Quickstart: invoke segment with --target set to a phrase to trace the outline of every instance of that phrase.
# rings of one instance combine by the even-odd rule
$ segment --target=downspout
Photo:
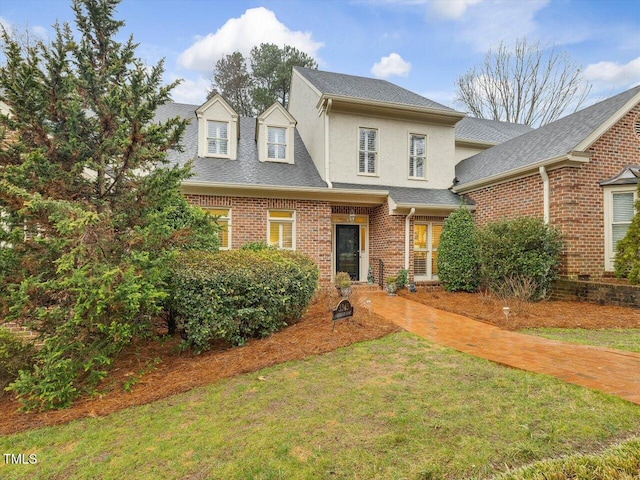
[[[548,225],[550,222],[550,198],[549,177],[547,172],[544,166],[539,166],[539,172],[543,181],[543,219],[545,224]]]
[[[411,208],[410,212],[407,216],[405,220],[405,269],[409,271],[410,245],[410,222],[411,218],[415,213],[415,208]]]
[[[325,133],[324,138],[325,142],[324,147],[324,153],[325,181],[329,189],[333,188],[332,184],[330,180],[329,155],[329,144],[330,146],[329,137],[329,111],[332,105],[332,99],[328,98],[325,109],[324,122],[324,129]]]

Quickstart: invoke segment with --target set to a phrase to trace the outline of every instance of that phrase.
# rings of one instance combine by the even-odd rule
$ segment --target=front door
[[[360,225],[336,225],[336,272],[348,272],[352,280],[357,281],[360,279],[360,264],[359,245],[360,241],[359,237]]]

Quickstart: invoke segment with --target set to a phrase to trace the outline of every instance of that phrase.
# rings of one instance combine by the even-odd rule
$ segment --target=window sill
[[[371,177],[375,177],[379,178],[380,176],[379,174],[375,173],[362,173],[360,172],[356,175],[360,176]]]

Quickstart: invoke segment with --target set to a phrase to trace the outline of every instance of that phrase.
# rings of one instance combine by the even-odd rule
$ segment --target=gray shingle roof
[[[526,125],[499,121],[487,119],[482,119],[471,117],[465,117],[455,125],[455,136],[456,140],[462,140],[498,144],[532,131],[532,127]]]
[[[493,147],[460,162],[456,167],[456,175],[459,187],[467,183],[511,171],[570,153],[583,141],[619,110],[636,95],[640,92],[640,86],[631,89],[532,131]]]
[[[197,157],[198,138],[196,110],[199,106],[173,103],[160,106],[156,112],[155,121],[162,121],[176,116],[191,120],[185,131],[183,138],[183,152],[169,151],[168,158],[171,163],[183,165],[194,158],[193,168],[194,176],[187,181],[196,182],[204,182],[295,187],[326,187],[326,183],[321,178],[297,130],[294,134],[294,164],[289,164],[259,161],[255,135],[256,122],[254,118],[240,117],[240,136],[237,152],[237,160]]]
[[[458,207],[461,203],[461,197],[447,189],[430,189],[388,186],[342,183],[337,183],[333,182],[333,187],[337,189],[372,190],[384,190],[389,192],[389,196],[398,204],[411,205],[424,205],[450,207]],[[467,201],[467,204],[472,205],[472,202]]]
[[[455,110],[445,106],[384,80],[356,76],[304,68],[295,66],[294,69],[318,89],[322,94],[351,97],[366,100],[401,104],[451,112],[456,112]]]

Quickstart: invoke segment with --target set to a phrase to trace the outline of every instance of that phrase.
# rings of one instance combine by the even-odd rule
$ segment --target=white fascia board
[[[450,118],[460,120],[467,116],[465,113],[452,110],[451,111],[398,103],[390,102],[386,102],[368,99],[362,99],[349,96],[330,94],[323,94],[317,103],[316,107],[320,109],[326,99],[330,99],[350,104],[381,107],[399,110],[415,112]]]
[[[616,123],[633,108],[640,102],[640,92],[638,92],[622,107],[611,116],[602,124],[588,136],[577,145],[574,150],[579,151],[586,151],[593,143]]]
[[[253,185],[226,183],[196,182],[184,181],[182,185],[182,190],[191,193],[212,194],[230,196],[257,197],[269,196],[305,199],[347,200],[351,200],[362,203],[383,203],[390,193],[386,190],[337,189],[331,189],[324,187],[304,187],[269,185]]]
[[[484,178],[459,185],[455,185],[450,189],[456,193],[466,193],[495,184],[501,183],[535,174],[539,174],[539,168],[544,167],[548,170],[566,166],[575,167],[582,166],[590,161],[590,153],[573,151],[569,153],[541,161],[518,168],[503,172]]]

